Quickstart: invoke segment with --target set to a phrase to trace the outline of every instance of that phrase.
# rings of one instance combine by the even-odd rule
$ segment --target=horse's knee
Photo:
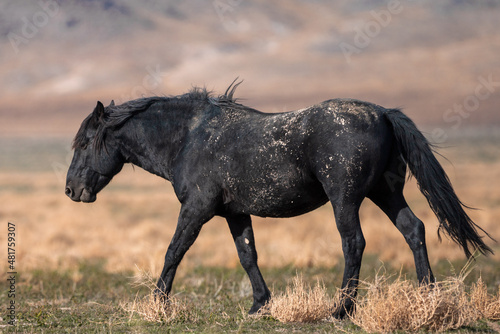
[[[360,256],[363,254],[366,244],[365,238],[361,232],[359,232],[354,235],[355,236],[344,238],[343,243],[344,252],[350,255]]]

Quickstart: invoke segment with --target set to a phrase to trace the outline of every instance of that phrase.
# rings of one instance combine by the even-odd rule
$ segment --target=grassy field
[[[17,315],[18,323],[16,327],[2,326],[1,330],[7,332],[40,333],[111,333],[130,332],[134,333],[193,332],[239,332],[312,332],[316,333],[345,332],[363,333],[364,331],[349,320],[339,321],[318,321],[310,323],[283,323],[270,316],[258,317],[251,317],[246,314],[251,305],[251,290],[244,271],[240,268],[210,267],[196,267],[176,279],[175,298],[182,303],[182,307],[174,318],[162,322],[145,320],[135,305],[150,293],[149,286],[137,285],[134,271],[109,272],[104,262],[88,260],[80,263],[73,269],[60,270],[56,269],[43,269],[24,271],[19,274],[17,287],[19,291]],[[305,282],[313,283],[319,279],[325,284],[328,294],[333,296],[341,278],[341,267],[319,267],[295,269],[292,265],[278,268],[264,268],[263,273],[275,295],[282,293],[299,270]],[[482,320],[460,329],[459,333],[495,332],[500,327],[500,323]],[[482,271],[482,276],[492,288],[499,276],[499,269],[493,260],[481,261],[483,266],[492,270]],[[448,272],[452,266],[446,260],[434,267],[440,272]],[[381,266],[374,257],[368,257],[364,267],[375,268]],[[467,284],[476,281],[480,273],[476,271],[467,278]],[[366,268],[363,273],[366,278],[375,274]],[[386,267],[387,272],[397,272],[398,268]],[[6,282],[2,280],[1,287],[3,292],[7,290]],[[2,293],[1,300],[3,306],[6,302],[6,296]],[[455,266],[460,267],[463,262],[454,262]],[[361,290],[362,296],[367,292]]]
[[[164,322],[147,321],[138,312],[137,305],[149,292],[149,287],[135,283],[139,276],[141,282],[151,283],[144,275],[156,278],[161,268],[165,251],[175,228],[179,205],[168,182],[135,168],[127,167],[98,197],[97,202],[88,205],[71,202],[64,194],[64,177],[71,157],[68,140],[57,139],[0,138],[0,220],[1,224],[0,243],[6,250],[8,222],[15,224],[16,242],[15,251],[17,327],[6,326],[5,306],[10,302],[8,274],[2,275],[0,299],[2,323],[1,332],[83,332],[164,332],[169,330],[181,332],[364,332],[350,320],[339,322],[283,323],[270,316],[256,318],[245,315],[251,305],[251,290],[248,279],[239,265],[237,254],[225,222],[217,217],[208,223],[180,266],[174,285],[174,293],[182,305],[174,318]],[[334,225],[331,207],[327,205],[309,214],[289,219],[271,219],[253,218],[259,261],[265,278],[275,295],[283,293],[297,274],[302,274],[305,282],[313,286],[318,280],[324,283],[328,295],[334,296],[341,282],[343,265],[339,236]],[[480,209],[469,212],[473,219],[496,239],[500,240],[500,155],[498,137],[472,135],[456,139],[440,151],[454,164],[442,160],[460,198],[467,204]],[[395,279],[401,273],[409,280],[415,280],[412,254],[399,233],[379,210],[367,201],[362,207],[361,218],[367,245],[361,275],[362,281],[373,282],[380,271]],[[465,264],[464,256],[458,247],[446,238],[440,244],[436,237],[437,222],[412,180],[406,189],[407,198],[413,210],[426,224],[430,260],[438,280],[458,275]],[[487,239],[487,242],[497,253],[489,258],[479,257],[464,282],[467,292],[481,275],[490,294],[496,294],[500,285],[499,245]],[[500,330],[500,322],[481,320],[460,329],[460,333],[493,332]]]

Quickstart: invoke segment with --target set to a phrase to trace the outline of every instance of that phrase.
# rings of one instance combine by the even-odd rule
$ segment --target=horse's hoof
[[[342,307],[340,308],[339,308],[333,312],[332,317],[339,320],[343,320],[347,315],[347,314],[346,310]]]
[[[339,320],[345,319],[348,316],[353,314],[355,310],[355,306],[354,303],[348,301],[343,303],[342,304],[342,305],[335,308],[335,310],[332,314],[332,317]]]
[[[166,305],[168,305],[169,301],[168,295],[164,292],[157,288],[156,288],[153,293],[154,298],[155,302],[162,303]]]
[[[258,316],[269,315],[270,313],[269,309],[270,308],[266,307],[266,304],[254,303],[248,313],[251,316]]]

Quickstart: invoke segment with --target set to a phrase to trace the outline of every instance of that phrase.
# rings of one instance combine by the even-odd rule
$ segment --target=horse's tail
[[[482,254],[493,253],[492,249],[484,243],[478,233],[478,229],[491,238],[487,232],[473,222],[464,210],[465,205],[459,200],[445,172],[434,155],[432,146],[417,128],[413,121],[397,109],[389,109],[385,114],[392,127],[397,144],[404,160],[408,166],[411,174],[415,176],[420,190],[426,198],[431,208],[440,222],[438,233],[440,239],[440,231],[442,227],[454,242],[460,245],[469,259],[472,255],[469,246],[480,251]]]

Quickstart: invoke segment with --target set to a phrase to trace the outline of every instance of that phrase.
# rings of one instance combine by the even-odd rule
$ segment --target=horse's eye
[[[85,143],[81,145],[81,149],[86,150],[86,149],[88,145],[88,143]]]

